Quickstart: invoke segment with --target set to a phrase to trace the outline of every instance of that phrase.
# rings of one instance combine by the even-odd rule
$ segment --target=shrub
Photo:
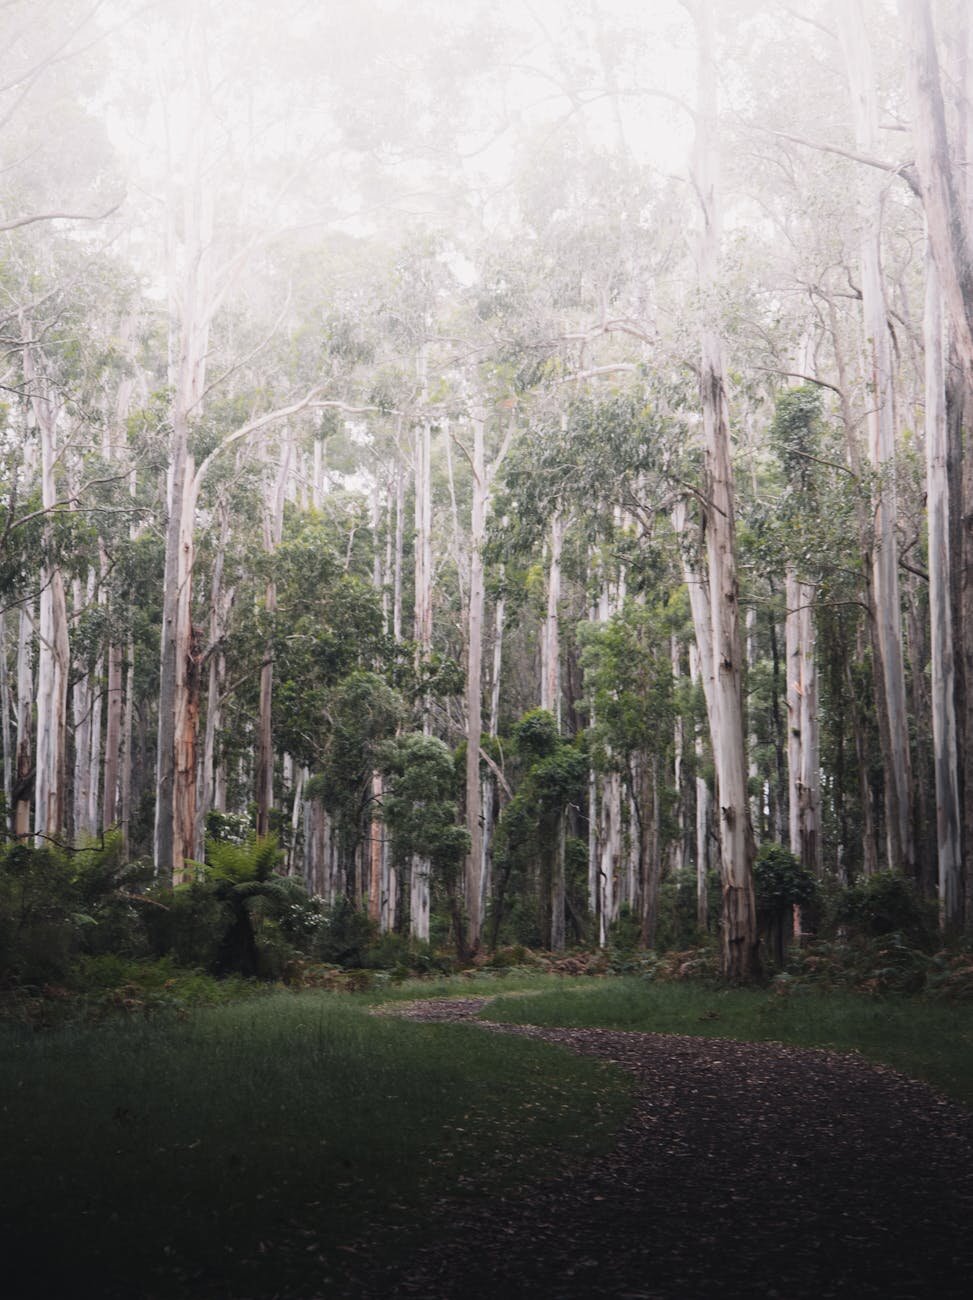
[[[769,949],[771,957],[778,966],[783,966],[792,929],[793,907],[810,905],[818,895],[816,878],[804,867],[793,853],[777,842],[761,845],[754,867],[754,877],[758,925],[762,938]]]
[[[360,968],[364,966],[367,951],[374,945],[378,937],[375,925],[364,911],[355,908],[351,900],[341,896],[330,908],[326,910],[313,938],[312,954],[316,961],[353,968]]]
[[[936,905],[922,898],[914,883],[901,874],[894,872],[881,872],[860,879],[844,891],[837,904],[836,918],[851,934],[866,938],[877,938],[896,933],[903,935],[914,945],[927,949],[933,946],[937,931]]]
[[[64,979],[78,955],[115,950],[130,956],[144,955],[148,947],[142,906],[135,890],[145,881],[146,865],[122,862],[120,836],[108,834],[102,841],[71,852],[54,846],[35,847],[21,842],[8,846],[0,856],[0,976],[22,984],[33,985]]]

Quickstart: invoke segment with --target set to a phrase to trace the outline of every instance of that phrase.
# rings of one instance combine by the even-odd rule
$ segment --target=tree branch
[[[70,220],[101,221],[115,213],[122,206],[123,198],[102,213],[91,214],[64,212],[57,211],[20,217],[0,224],[0,232],[5,232],[38,222],[56,220]]]

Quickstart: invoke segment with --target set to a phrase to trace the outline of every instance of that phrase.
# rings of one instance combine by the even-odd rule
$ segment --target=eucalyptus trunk
[[[560,730],[561,720],[560,660],[559,616],[561,592],[561,566],[564,536],[564,522],[560,510],[556,510],[551,520],[549,539],[547,601],[541,641],[541,682],[540,705],[554,715]]]
[[[16,671],[17,733],[12,802],[12,832],[17,839],[24,839],[30,834],[31,789],[34,770],[33,751],[33,725],[34,675],[31,657],[31,646],[34,630],[34,620],[30,605],[25,603],[20,609],[18,620]]]
[[[472,497],[469,565],[470,563],[467,633],[466,709],[467,713],[466,792],[466,819],[470,845],[465,865],[465,887],[467,922],[466,944],[471,953],[475,953],[480,946],[483,917],[483,842],[484,838],[480,752],[482,740],[482,712],[483,636],[485,605],[483,550],[485,544],[488,489],[484,448],[485,413],[478,410],[472,416]]]
[[[874,509],[875,545],[872,554],[872,584],[877,648],[881,659],[885,717],[888,731],[886,762],[886,825],[890,867],[915,875],[916,865],[912,818],[912,782],[896,536],[895,439],[893,368],[881,258],[881,240],[884,179],[871,169],[861,169],[860,251],[863,343],[869,459],[878,479]],[[843,47],[852,102],[857,148],[873,156],[880,154],[878,108],[871,54],[861,0],[843,0],[837,10],[839,33]]]
[[[963,922],[963,896],[960,803],[951,590],[949,491],[947,468],[947,430],[943,341],[943,317],[939,281],[931,246],[927,244],[924,333],[925,337],[925,423],[932,692],[932,722],[937,816],[936,820],[939,900],[943,925],[948,930],[961,929]]]
[[[416,432],[415,473],[415,518],[414,625],[417,671],[422,673],[432,649],[432,536],[431,425],[424,411]],[[428,943],[431,899],[431,872],[429,860],[415,856],[411,860],[410,883],[410,931],[415,938]],[[419,352],[419,376],[421,399],[425,403],[427,392],[427,357],[424,345]],[[425,734],[431,734],[428,697],[422,700],[422,729]]]
[[[698,253],[701,302],[700,379],[704,442],[704,521],[713,645],[714,685],[710,725],[716,769],[723,900],[723,970],[728,980],[741,981],[752,979],[758,970],[757,933],[753,878],[755,846],[749,808],[743,700],[743,671],[735,542],[734,494],[722,351],[716,301],[719,282],[721,216],[718,172],[717,99],[718,74],[714,48],[714,12],[712,0],[701,0],[695,9],[698,45],[697,115],[694,181],[702,211]]]
[[[785,588],[787,610],[785,624],[789,834],[790,849],[806,869],[818,875],[821,870],[821,852],[820,833],[821,811],[819,756],[818,694],[815,629],[813,615],[814,585],[799,580],[791,569],[787,571]]]

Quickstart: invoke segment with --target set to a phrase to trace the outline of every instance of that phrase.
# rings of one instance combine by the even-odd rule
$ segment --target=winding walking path
[[[488,1030],[537,1038],[613,1062],[636,1077],[634,1110],[614,1150],[573,1175],[539,1183],[525,1194],[450,1206],[431,1243],[366,1281],[353,1293],[360,1297],[484,1298],[683,1300],[731,1297],[801,1300],[880,1296],[890,1300],[946,1300],[973,1295],[973,1114],[916,1082],[850,1054],[677,1035],[480,1023]],[[422,1021],[471,1020],[491,999],[412,1003],[403,1014]]]

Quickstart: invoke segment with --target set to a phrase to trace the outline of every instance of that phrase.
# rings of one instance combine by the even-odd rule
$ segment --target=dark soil
[[[555,1029],[483,1023],[490,1031],[523,1034],[617,1063],[636,1077],[635,1110],[615,1149],[572,1176],[548,1180],[500,1200],[446,1202],[426,1244],[393,1263],[363,1267],[356,1280],[332,1295],[457,1300],[461,1297],[618,1298],[622,1300],[703,1300],[707,1297],[753,1297],[803,1300],[866,1296],[914,1300],[973,1296],[973,1114],[910,1079],[852,1056],[817,1050],[684,1036],[583,1029]],[[405,1013],[420,1020],[471,1019],[485,1004],[484,1000],[415,1003]]]

